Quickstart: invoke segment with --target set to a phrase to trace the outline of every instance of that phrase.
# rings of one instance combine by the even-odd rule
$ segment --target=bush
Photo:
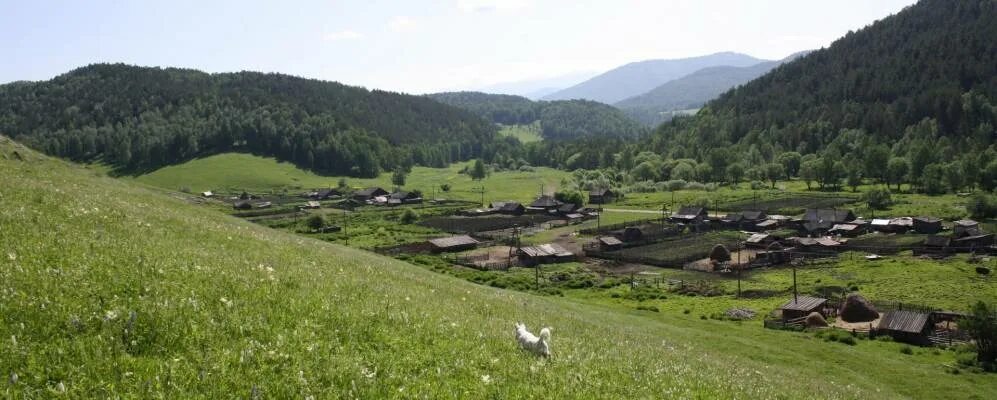
[[[688,183],[685,180],[678,179],[674,180],[671,180],[664,182],[664,185],[667,191],[676,191],[680,190],[685,189]]]
[[[441,184],[440,187],[441,191],[445,192],[449,192],[451,189],[451,185],[446,183],[445,184]]]
[[[415,211],[411,209],[406,209],[402,214],[399,221],[403,224],[411,224],[417,221],[419,217]]]
[[[314,230],[318,230],[325,226],[326,223],[324,217],[321,215],[312,215],[306,220],[306,224],[310,229]]]
[[[638,305],[636,308],[637,310],[641,310],[655,312],[659,312],[659,309],[655,306]]]
[[[911,355],[913,354],[913,349],[911,346],[907,345],[906,345],[902,347],[901,347],[900,351],[902,354]]]
[[[876,188],[864,193],[863,199],[871,209],[883,210],[893,204],[891,193],[888,189],[882,188]]]
[[[684,187],[688,190],[697,191],[705,191],[707,190],[707,186],[701,183],[697,182],[690,182]]]
[[[766,184],[763,182],[757,180],[753,180],[752,182],[751,180],[750,186],[751,190],[762,190],[766,189]]]

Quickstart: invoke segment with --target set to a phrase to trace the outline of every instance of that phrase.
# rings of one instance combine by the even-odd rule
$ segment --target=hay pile
[[[848,295],[840,311],[840,316],[843,321],[852,323],[859,322],[869,322],[879,318],[879,314],[871,303],[863,297],[855,293]]]
[[[731,261],[731,254],[729,250],[725,246],[721,244],[717,244],[711,251],[709,256],[711,260],[721,262]]]
[[[820,313],[816,312],[812,312],[805,318],[804,322],[807,327],[812,328],[825,327],[829,326],[829,325],[825,318]]]

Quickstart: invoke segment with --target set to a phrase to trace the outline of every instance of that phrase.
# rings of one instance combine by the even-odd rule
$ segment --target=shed
[[[390,194],[383,189],[378,187],[370,187],[354,192],[352,196],[353,199],[359,201],[364,202],[372,199],[376,197],[384,196],[388,196]]]
[[[393,193],[388,196],[388,205],[395,205],[410,204],[421,203],[423,199],[419,193],[414,191],[411,192],[407,191],[398,191]]]
[[[525,211],[525,207],[521,203],[512,201],[503,201],[501,202],[493,202],[490,204],[491,208],[502,214],[513,215],[522,215]]]
[[[805,317],[811,313],[816,312],[826,316],[823,308],[828,299],[808,296],[795,296],[795,298],[791,299],[780,307],[783,321],[793,320]]]
[[[920,345],[930,345],[929,336],[932,330],[930,314],[922,312],[904,310],[888,311],[880,319],[876,332],[878,334],[883,334],[891,336],[896,341]]]
[[[828,232],[832,234],[849,237],[854,237],[861,233],[858,225],[850,224],[835,224]]]
[[[766,220],[759,222],[755,224],[755,228],[759,230],[770,230],[779,228],[781,225],[781,221],[774,219],[766,219]]]
[[[450,237],[433,239],[429,240],[434,252],[454,252],[475,249],[479,242],[473,238],[467,235],[459,235]]]
[[[214,195],[212,191],[206,191],[201,193],[202,197],[209,198],[213,197]]]
[[[321,207],[321,206],[320,202],[316,201],[307,201],[303,207],[302,205],[302,208],[309,209],[317,209]]]
[[[566,214],[565,217],[568,221],[570,223],[579,223],[583,221],[584,217],[584,215],[577,213],[569,213],[571,214]]]
[[[612,203],[615,199],[615,195],[611,190],[603,188],[597,188],[589,191],[589,203],[594,204],[603,204]]]
[[[255,206],[255,208],[263,209],[272,207],[273,206],[272,202],[265,201],[263,202],[257,203]]]
[[[992,234],[985,233],[977,229],[970,235],[956,238],[951,241],[951,246],[958,251],[973,251],[982,250],[991,246],[994,244],[994,235]]]
[[[912,222],[914,231],[921,234],[936,234],[942,231],[943,228],[941,219],[932,217],[915,217]]]
[[[607,251],[618,250],[622,248],[623,242],[615,237],[611,236],[603,236],[596,239],[601,249]]]
[[[616,234],[618,238],[625,242],[633,242],[642,240],[644,235],[642,229],[638,227],[627,227]]]
[[[252,209],[253,207],[252,203],[250,201],[246,200],[238,200],[233,203],[233,208],[237,210],[245,210]]]
[[[671,216],[670,219],[675,222],[686,223],[698,223],[707,220],[708,214],[705,208],[701,207],[691,207],[687,206],[682,208]]]
[[[870,229],[880,232],[889,232],[893,229],[890,226],[890,219],[873,219],[870,223]]]
[[[553,243],[534,246],[524,247],[518,249],[517,254],[521,263],[525,265],[535,265],[547,263],[566,262],[574,259],[574,254],[568,251],[561,246]]]
[[[324,189],[316,191],[311,197],[318,200],[326,200],[341,197],[342,193],[339,189],[330,188],[328,189]]]
[[[745,241],[745,245],[749,247],[762,248],[767,248],[771,244],[776,242],[778,238],[772,235],[763,233],[757,233],[752,235]]]
[[[529,207],[536,209],[551,210],[556,209],[562,205],[563,203],[555,199],[551,196],[547,195],[542,195],[532,202]]]

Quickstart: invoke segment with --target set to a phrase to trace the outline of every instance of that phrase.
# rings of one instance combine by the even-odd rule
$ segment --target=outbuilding
[[[615,199],[615,195],[611,190],[603,188],[594,189],[589,192],[589,203],[594,204],[605,204],[612,203]]]
[[[376,197],[387,196],[390,194],[383,189],[378,187],[370,187],[354,192],[352,196],[352,199],[357,201],[364,202],[374,199]]]
[[[469,250],[476,248],[479,243],[477,240],[467,235],[460,235],[451,237],[432,239],[428,241],[432,247],[432,251],[437,253],[444,252],[455,252]]]
[[[623,244],[624,243],[617,238],[612,236],[602,236],[597,239],[598,244],[601,250],[606,251],[611,251],[618,250],[622,249]]]
[[[913,220],[913,228],[915,232],[922,234],[936,234],[942,231],[943,227],[941,219],[932,217],[915,217]]]
[[[575,259],[575,255],[558,244],[553,243],[534,246],[524,247],[518,249],[517,254],[522,265],[534,266],[540,264],[566,262],[571,261]]]
[[[930,314],[922,312],[903,310],[887,311],[880,319],[876,332],[877,336],[881,334],[891,336],[895,341],[919,345],[930,345],[930,336],[932,329]]]
[[[676,212],[671,215],[670,219],[674,222],[689,224],[694,224],[702,222],[706,220],[708,216],[706,209],[702,207],[692,207],[688,206],[681,208]]]
[[[788,321],[803,318],[814,312],[824,315],[824,307],[827,302],[827,299],[817,297],[805,296],[794,296],[794,298],[783,304],[780,308],[783,321]]]

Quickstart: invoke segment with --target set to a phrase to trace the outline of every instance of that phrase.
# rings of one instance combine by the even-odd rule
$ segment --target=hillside
[[[180,162],[197,156],[232,151],[241,151],[277,157],[317,171],[375,177],[380,171],[410,164],[445,166],[451,162],[482,156],[497,149],[495,127],[470,113],[416,96],[352,87],[336,83],[282,75],[249,72],[208,74],[196,70],[148,68],[116,64],[96,64],[78,69],[44,82],[20,82],[0,86],[0,130],[46,153],[78,160],[100,159],[125,171],[145,170]]]
[[[192,205],[182,196],[167,196],[39,155],[0,136],[0,169],[4,203],[29,206],[0,208],[2,269],[0,365],[8,395],[19,397],[51,396],[64,391],[71,397],[108,396],[180,398],[246,396],[268,397],[451,398],[484,397],[659,397],[676,395],[715,398],[803,397],[858,398],[946,397],[953,392],[983,398],[994,396],[993,376],[945,375],[945,386],[932,379],[942,372],[932,354],[905,356],[892,344],[851,348],[795,333],[766,331],[724,321],[704,321],[692,316],[656,316],[478,286],[369,253],[278,232],[218,214],[210,208]],[[515,349],[510,327],[517,320],[554,326],[553,361],[543,363]]]
[[[560,100],[585,99],[610,104],[647,92],[664,83],[681,77],[706,67],[726,65],[731,66],[748,66],[766,61],[742,54],[730,52],[724,52],[703,56],[679,59],[663,60],[649,60],[627,64],[613,69],[576,85],[543,97],[543,100]]]
[[[543,138],[553,140],[566,140],[584,138],[634,138],[644,133],[645,129],[612,106],[596,102],[581,100],[559,101],[532,101],[524,97],[473,92],[449,92],[426,95],[429,97],[446,104],[467,110],[497,124],[510,125],[526,125],[539,121]]]
[[[997,72],[997,3],[986,0],[924,0],[834,42],[830,47],[815,51],[719,97],[695,118],[677,121],[660,127],[653,148],[666,150],[676,157],[698,157],[709,149],[735,144],[797,151],[804,154],[832,151],[835,157],[850,155],[860,159],[871,144],[881,143],[891,147],[894,156],[911,157],[914,176],[920,175],[925,164],[950,161],[953,155],[979,151],[992,144],[994,128],[997,124]],[[921,147],[928,149],[922,156],[914,157]]]
[[[729,66],[718,66],[705,68],[682,77],[665,83],[643,94],[625,99],[614,104],[629,116],[649,126],[655,126],[668,119],[670,112],[681,110],[696,109],[730,89],[748,82],[765,74],[776,67],[794,59],[804,53],[798,53],[779,61],[768,61],[745,67]]]

